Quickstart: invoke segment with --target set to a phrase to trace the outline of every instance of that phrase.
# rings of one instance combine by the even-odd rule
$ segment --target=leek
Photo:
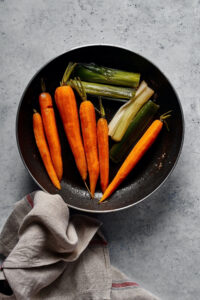
[[[131,122],[127,130],[122,139],[119,143],[115,143],[112,147],[110,151],[110,156],[111,160],[117,163],[125,159],[125,158],[128,154],[131,148],[133,148],[134,144],[137,140],[143,133],[152,120],[159,107],[160,106],[156,104],[150,100],[140,109],[140,110],[135,117]]]
[[[110,85],[106,85],[97,83],[94,83],[82,81],[82,84],[87,94],[106,97],[124,99],[129,99],[135,96],[136,91],[134,88],[124,87],[119,87]],[[74,81],[72,78],[67,84],[72,85]]]
[[[119,125],[116,129],[113,135],[112,134],[112,139],[116,141],[121,141],[121,140],[127,129],[130,123],[140,109],[150,98],[153,94],[154,92],[151,88],[147,87],[146,87],[142,93],[133,101],[128,105],[120,120]]]
[[[119,124],[123,115],[127,108],[144,90],[147,87],[147,83],[144,81],[142,81],[138,89],[137,90],[135,95],[134,98],[132,98],[126,103],[122,106],[121,106],[117,112],[114,116],[109,124],[109,134],[111,137],[113,136],[115,131]]]
[[[75,75],[76,77],[80,77],[81,80],[85,81],[101,83],[123,86],[134,87],[138,87],[140,79],[140,74],[138,73],[129,72],[110,68],[99,66],[95,64],[91,63],[92,64],[86,64],[80,63],[76,66],[75,71]]]

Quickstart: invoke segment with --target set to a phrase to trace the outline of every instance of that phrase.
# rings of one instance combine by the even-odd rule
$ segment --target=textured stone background
[[[163,187],[147,201],[131,209],[118,213],[100,216],[104,223],[104,229],[110,245],[112,263],[120,268],[140,284],[158,295],[163,299],[175,300],[200,300],[200,252],[200,170],[199,166],[200,150],[200,46],[200,0],[171,0],[163,1],[153,0],[137,1],[125,0],[121,1],[117,0],[78,0],[45,1],[39,0],[0,0],[0,137],[1,141],[0,154],[0,225],[1,229],[12,208],[13,204],[25,194],[37,188],[23,166],[17,149],[15,135],[15,119],[18,103],[24,89],[30,79],[41,66],[50,59],[73,47],[89,43],[109,43],[123,46],[141,54],[154,62],[172,82],[180,97],[185,115],[186,126],[185,141],[182,154],[175,170]]]

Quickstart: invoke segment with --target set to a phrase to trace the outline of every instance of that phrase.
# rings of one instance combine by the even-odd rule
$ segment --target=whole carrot
[[[54,168],[56,172],[58,179],[60,180],[62,179],[63,171],[63,166],[61,152],[61,147],[58,133],[53,105],[51,95],[45,91],[44,83],[42,86],[43,91],[39,96],[39,102],[41,111],[42,119],[46,136]]]
[[[76,165],[83,180],[85,181],[87,177],[87,166],[83,144],[80,129],[80,125],[79,121],[77,105],[74,93],[70,85],[64,85],[67,81],[76,64],[69,63],[69,64],[64,74],[61,84],[61,86],[56,89],[55,94],[55,101],[61,117],[65,132],[76,163]]]
[[[33,129],[36,142],[36,143],[42,159],[47,172],[52,182],[56,188],[60,190],[61,188],[60,183],[57,176],[53,165],[48,147],[45,136],[44,131],[41,115],[37,112],[34,109],[33,120]]]
[[[95,110],[94,106],[91,101],[88,101],[87,98],[85,91],[82,85],[80,80],[75,79],[74,83],[72,85],[77,91],[81,97],[83,101],[80,106],[79,113],[81,122],[81,126],[84,144],[84,147],[86,156],[89,175],[90,185],[90,189],[91,197],[93,198],[94,196],[96,185],[98,179],[99,173],[99,166],[97,146],[97,136],[96,121]]]
[[[104,192],[106,189],[108,185],[109,179],[109,150],[108,131],[108,126],[107,121],[105,118],[105,112],[103,107],[101,98],[99,98],[100,105],[101,119],[100,117],[97,123],[97,131],[98,151],[99,156],[100,174],[100,180],[102,192]]]
[[[170,117],[169,112],[164,114],[160,117],[160,120],[155,120],[147,130],[138,142],[134,147],[123,163],[118,172],[110,184],[107,188],[99,202],[102,202],[110,196],[117,188],[127,176],[139,161],[145,153],[155,141],[162,128],[166,118]]]

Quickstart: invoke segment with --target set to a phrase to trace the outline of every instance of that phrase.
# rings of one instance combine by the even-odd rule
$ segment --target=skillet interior
[[[182,112],[178,98],[173,88],[165,76],[150,62],[144,58],[132,52],[118,47],[101,45],[93,45],[72,50],[56,58],[46,65],[36,74],[27,87],[23,95],[19,106],[16,127],[16,131],[19,150],[24,163],[35,181],[45,190],[51,193],[58,193],[58,192],[51,183],[45,170],[38,151],[35,144],[32,127],[32,108],[39,110],[38,101],[38,96],[41,91],[40,84],[41,76],[45,79],[47,89],[53,97],[56,88],[59,84],[60,80],[69,61],[80,62],[94,62],[101,65],[131,71],[140,72],[149,85],[156,91],[154,98],[160,106],[159,115],[173,109],[173,116],[169,121],[170,133],[164,128],[155,143],[142,159],[115,193],[110,197],[108,201],[98,205],[98,200],[101,196],[100,186],[98,182],[94,201],[90,199],[78,172],[63,129],[59,115],[55,107],[58,128],[61,141],[64,170],[63,179],[61,183],[62,189],[59,193],[69,205],[75,208],[92,212],[100,212],[111,211],[124,208],[134,204],[146,197],[159,187],[169,174],[175,165],[181,149],[183,137],[183,117]],[[108,122],[121,104],[114,101],[103,100]],[[110,166],[110,180],[114,177],[120,165],[111,163]],[[98,107],[98,101],[88,95],[88,99],[92,99],[94,104]],[[77,96],[79,106],[81,100]]]

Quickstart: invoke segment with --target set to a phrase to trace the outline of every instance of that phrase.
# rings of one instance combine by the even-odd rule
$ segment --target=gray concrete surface
[[[112,263],[120,268],[140,284],[164,299],[173,300],[196,300],[200,299],[200,177],[199,163],[200,159],[200,37],[200,0],[169,0],[165,1],[151,0],[141,1],[123,0],[78,0],[45,1],[39,0],[0,0],[0,131],[0,225],[1,229],[12,208],[14,203],[27,193],[37,188],[25,169],[18,154],[15,137],[15,119],[17,107],[20,97],[26,85],[38,68],[53,57],[75,46],[90,43],[110,43],[123,46],[141,54],[156,63],[172,82],[180,97],[185,115],[186,125],[185,141],[182,154],[175,170],[163,187],[147,201],[123,212],[100,216],[104,223],[104,231],[109,241]]]

